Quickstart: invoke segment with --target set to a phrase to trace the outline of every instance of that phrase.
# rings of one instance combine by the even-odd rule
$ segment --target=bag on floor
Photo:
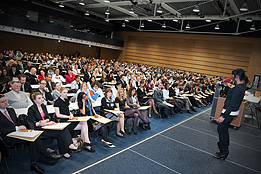
[[[72,140],[74,145],[77,149],[78,150],[82,150],[84,147],[84,143],[80,135],[76,136],[78,137],[72,138]]]

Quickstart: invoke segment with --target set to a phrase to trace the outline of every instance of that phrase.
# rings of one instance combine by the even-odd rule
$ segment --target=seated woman
[[[137,96],[136,88],[135,87],[131,87],[127,93],[126,102],[127,100],[127,105],[132,108],[136,109],[140,107],[139,102]],[[144,130],[149,129],[150,129],[150,122],[148,120],[147,116],[147,112],[143,113],[145,114],[140,114],[140,118],[142,118],[142,122],[139,123],[139,126],[143,128]]]
[[[79,93],[81,92],[85,92],[83,93],[87,94],[88,98],[90,98],[93,103],[94,102],[93,99],[92,100],[90,96],[90,93],[88,89],[87,84],[88,83],[84,82],[80,85],[80,89],[77,91],[76,96],[76,101],[74,102],[77,102],[77,98]]]
[[[132,130],[135,135],[137,135],[138,134],[136,130],[136,126],[139,118],[145,122],[146,122],[143,118],[141,114],[137,108],[132,108],[127,105],[126,98],[125,90],[123,88],[119,88],[117,94],[115,101],[115,105],[119,110],[124,111],[125,111],[125,117],[128,117],[133,118],[133,126]]]
[[[69,100],[67,99],[68,89],[64,87],[61,87],[60,92],[60,96],[54,103],[54,108],[56,116],[56,117],[60,119],[60,122],[67,122],[69,118],[70,119],[73,119],[74,117],[72,113],[70,112],[69,107]],[[90,152],[96,152],[89,146],[90,142],[89,137],[88,126],[86,121],[82,121],[80,122],[72,122],[68,127],[69,131],[77,130],[81,130],[81,136],[85,145],[85,150],[89,151]]]
[[[46,79],[45,70],[46,69],[40,69],[39,72],[40,75],[38,77],[39,81],[41,79]]]
[[[60,82],[56,82],[54,86],[55,88],[56,89],[52,92],[53,100],[55,101],[59,98],[60,94],[60,92],[59,91],[61,87],[61,83]]]
[[[112,92],[111,88],[107,88],[105,91],[105,97],[102,98],[101,103],[101,107],[100,112],[102,116],[106,117],[107,112],[103,109],[112,110],[114,110],[116,107],[113,99],[112,98]],[[125,137],[124,126],[124,114],[117,114],[117,118],[113,121],[117,121],[117,129],[116,136],[123,138]],[[106,136],[102,138],[106,140],[104,141],[107,141],[107,136]]]
[[[65,82],[66,84],[70,84],[74,81],[75,77],[75,74],[73,74],[71,69],[68,69],[67,72],[68,73],[65,78]]]
[[[56,122],[51,121],[51,120],[48,114],[46,106],[43,103],[43,96],[40,92],[36,92],[32,94],[32,98],[34,102],[34,104],[30,107],[29,107],[27,115],[28,115],[28,119],[30,123],[30,128],[33,129],[41,129],[41,127],[54,124]],[[66,127],[62,130],[49,130],[45,129],[42,135],[44,136],[57,138],[59,151],[65,158],[70,158],[70,154],[68,152],[68,148],[74,151],[76,151],[77,148],[73,145],[72,139],[69,131]]]
[[[140,82],[140,86],[137,90],[138,101],[143,105],[148,105],[150,106],[149,111],[149,116],[151,119],[151,108],[153,108],[154,113],[157,114],[158,114],[158,113],[155,106],[154,101],[154,99],[152,98],[146,98],[147,94],[147,92],[145,86],[145,81],[143,80],[141,81]]]

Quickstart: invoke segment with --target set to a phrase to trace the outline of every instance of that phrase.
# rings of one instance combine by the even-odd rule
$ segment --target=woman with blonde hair
[[[56,117],[60,119],[60,122],[67,122],[69,119],[73,119],[74,117],[69,108],[69,100],[67,99],[68,89],[64,87],[61,87],[60,92],[60,96],[54,103],[54,108],[56,116]],[[85,150],[89,151],[90,152],[95,152],[95,150],[91,148],[90,144],[91,144],[89,136],[87,121],[82,121],[80,122],[72,122],[68,127],[69,130],[72,131],[77,130],[81,130],[81,139],[82,137],[84,144],[85,142]]]

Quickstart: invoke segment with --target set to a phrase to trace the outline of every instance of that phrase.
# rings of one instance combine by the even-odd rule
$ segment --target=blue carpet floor
[[[72,153],[73,159],[67,159],[61,158],[57,164],[53,166],[49,166],[44,164],[38,164],[49,174],[59,174],[70,173],[86,165],[117,151],[121,149],[137,142],[143,139],[161,131],[190,117],[197,113],[198,113],[212,106],[210,106],[203,108],[198,108],[197,112],[193,112],[193,114],[184,113],[180,114],[176,114],[169,119],[161,119],[156,115],[152,115],[152,118],[150,118],[151,124],[151,130],[143,130],[137,126],[138,135],[131,134],[126,136],[126,138],[120,138],[115,136],[115,129],[110,134],[109,140],[117,147],[115,148],[110,148],[100,143],[101,138],[95,132],[91,134],[92,139],[92,143],[96,145],[94,148],[96,151],[95,153],[91,153],[83,150],[83,151],[76,153]],[[7,161],[10,169],[10,173],[34,173],[29,170],[30,165],[28,153],[27,149],[19,149],[18,151],[10,150],[10,154]],[[43,141],[47,146],[56,147],[56,140],[52,143],[48,140]],[[4,162],[1,163],[0,170],[1,174],[7,173],[6,168],[5,170]],[[130,118],[127,124],[132,120]]]

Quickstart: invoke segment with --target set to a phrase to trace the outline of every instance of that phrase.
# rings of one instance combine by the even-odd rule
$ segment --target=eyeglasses
[[[45,83],[39,83],[45,85],[47,84]]]

